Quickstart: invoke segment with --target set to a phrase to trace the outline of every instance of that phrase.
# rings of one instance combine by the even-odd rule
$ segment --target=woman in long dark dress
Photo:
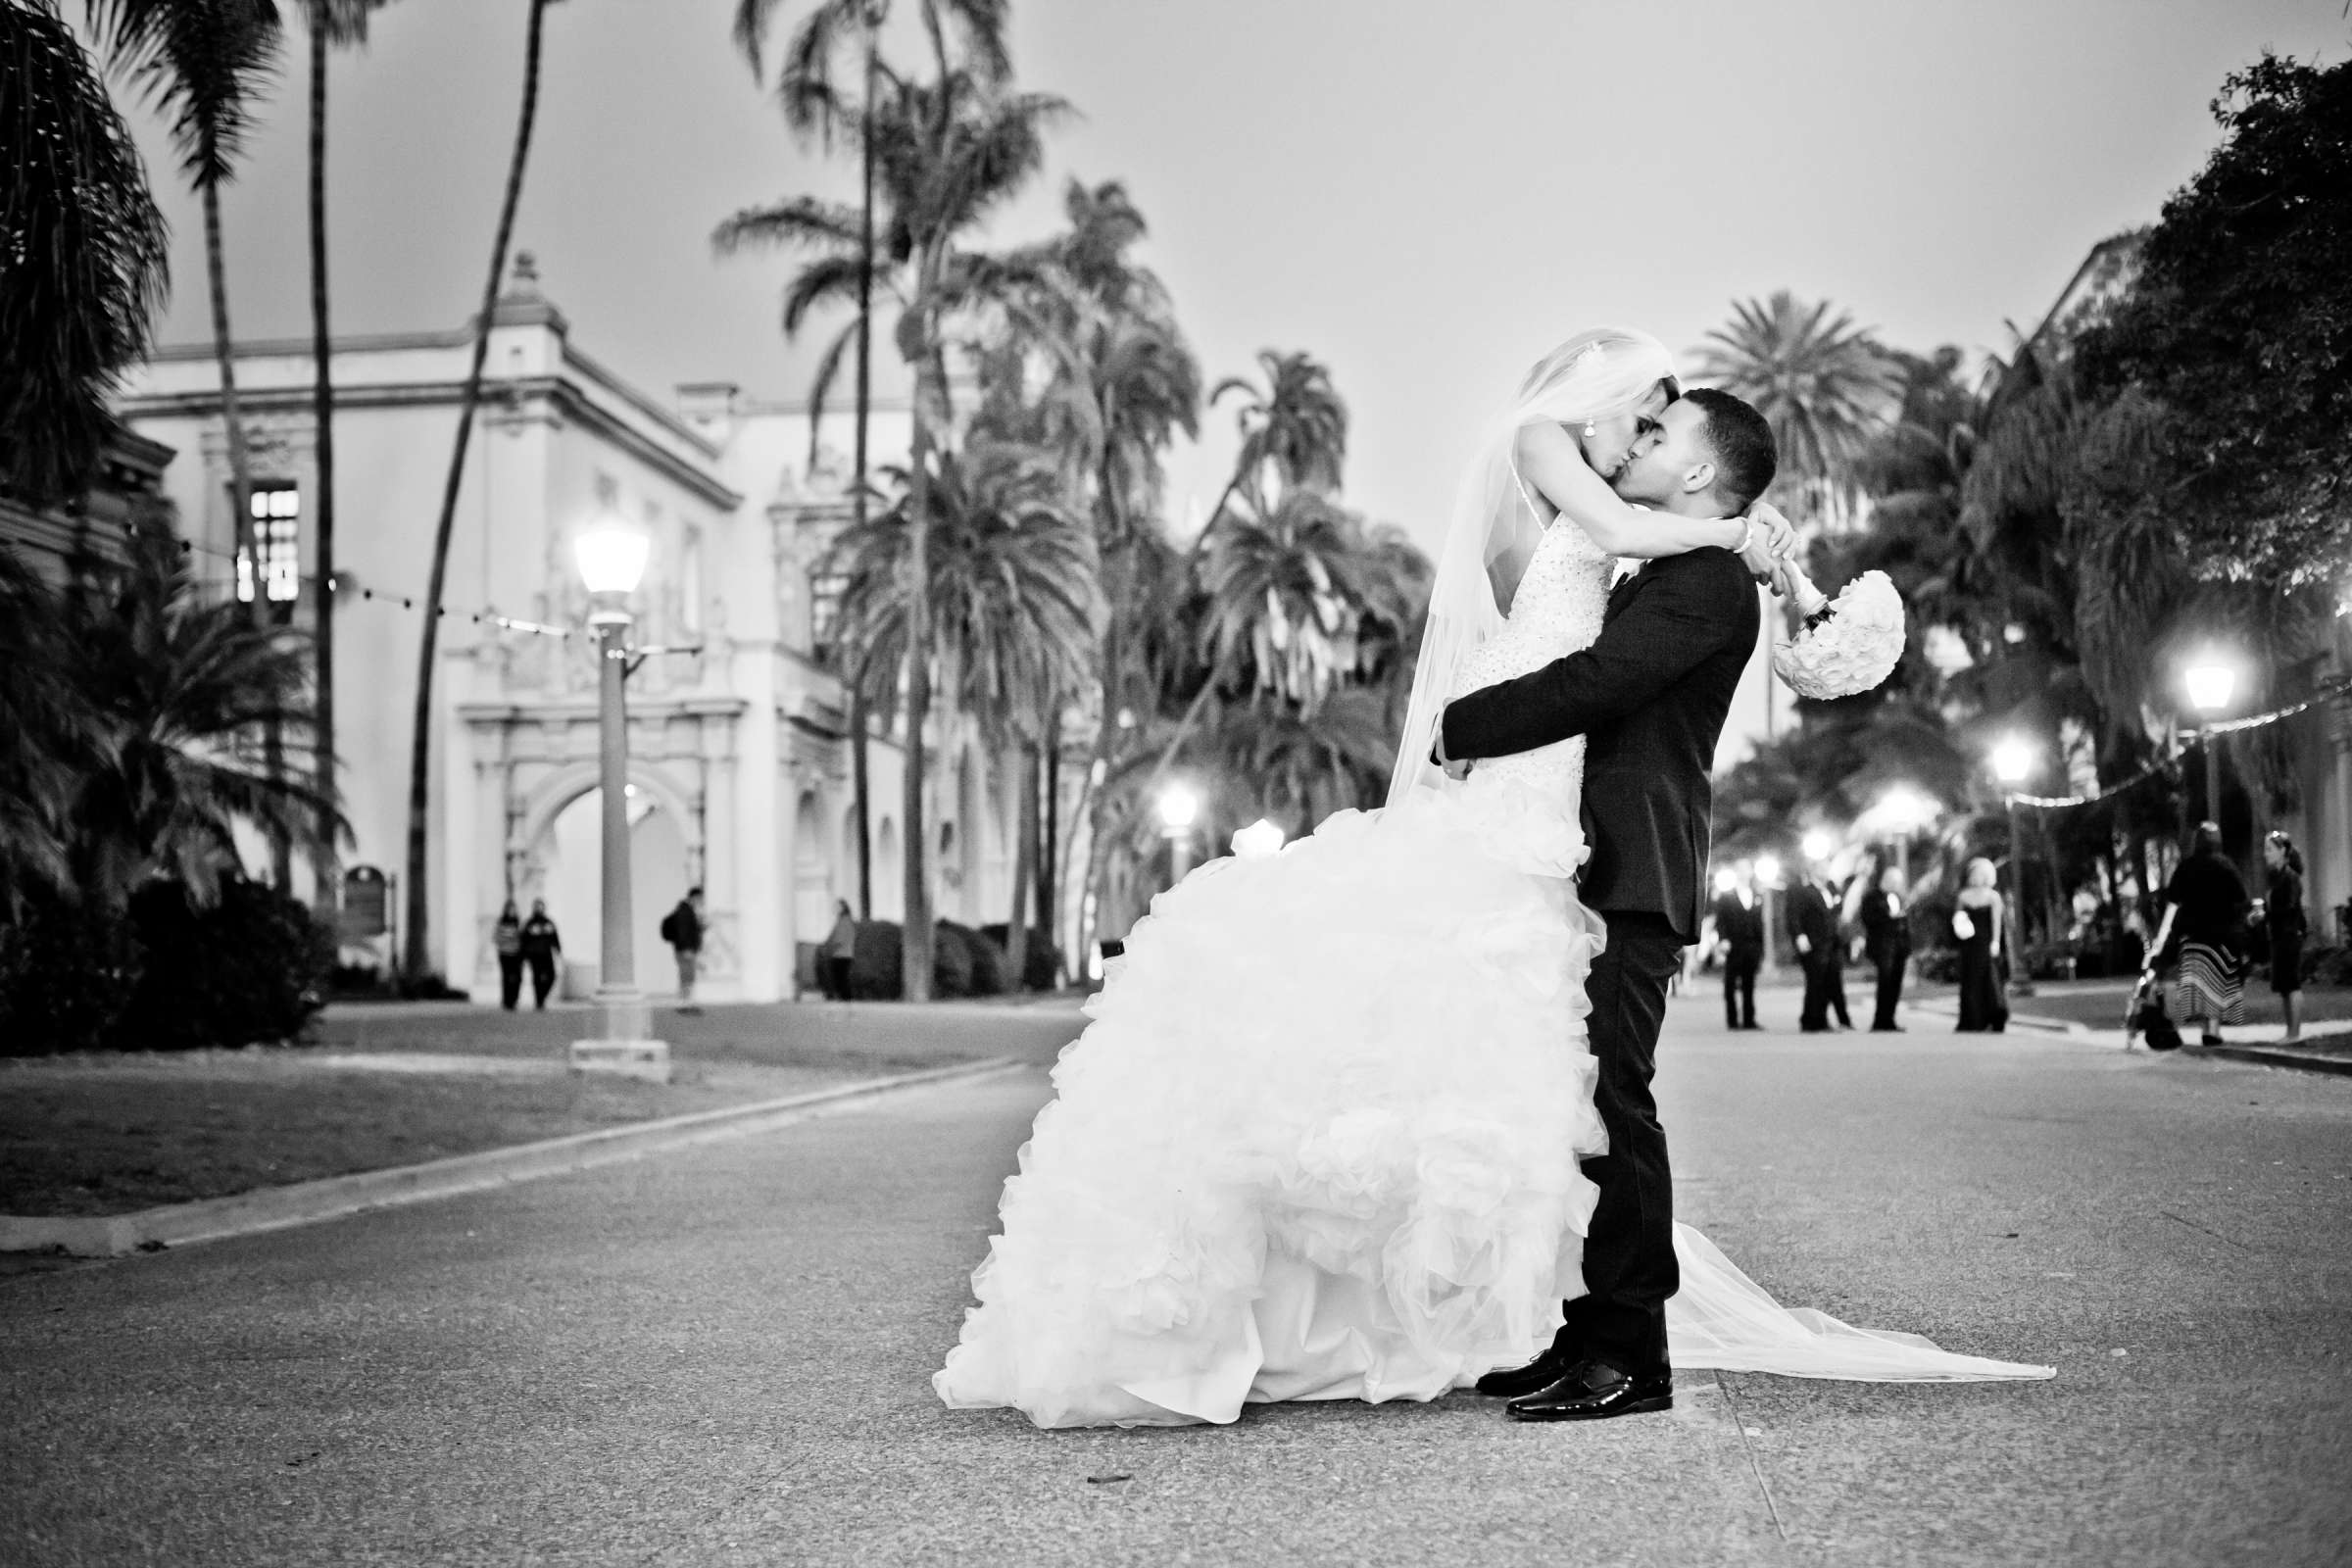
[[[2236,868],[2222,854],[2220,829],[2211,821],[2197,824],[2189,851],[2165,890],[2167,908],[2155,942],[2160,953],[2170,936],[2178,934],[2180,944],[2175,998],[2181,1017],[2200,1021],[2202,1046],[2225,1044],[2221,1027],[2243,1023],[2242,985],[2249,936],[2250,896]]]
[[[1979,857],[1968,863],[1965,886],[1959,894],[1953,923],[1959,957],[1959,1032],[2004,1032],[2009,1011],[1999,965],[2008,939],[2005,905],[1995,886],[1996,876],[1992,861]]]
[[[2282,1001],[2286,1024],[2285,1042],[2300,1041],[2302,1018],[2301,986],[2302,954],[2308,922],[2304,902],[2303,863],[2299,851],[2285,831],[2272,831],[2267,837],[2264,851],[2269,879],[2264,911],[2265,932],[2270,952],[2271,984]]]

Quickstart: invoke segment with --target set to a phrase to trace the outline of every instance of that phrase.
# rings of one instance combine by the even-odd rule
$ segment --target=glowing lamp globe
[[[1757,858],[1754,863],[1754,873],[1758,882],[1767,886],[1777,887],[1780,883],[1783,867],[1778,856],[1766,854]]]
[[[575,557],[584,585],[594,596],[622,598],[635,591],[642,578],[650,557],[651,540],[647,534],[609,514],[581,533],[574,542]]]
[[[1286,840],[1286,834],[1280,826],[1268,819],[1261,819],[1235,832],[1232,837],[1232,845],[1237,856],[1243,858],[1268,858],[1279,852]]]
[[[2012,737],[2002,741],[1992,750],[1991,760],[1993,772],[2000,782],[2013,785],[2023,782],[2033,772],[2034,753],[2032,748],[2022,740]]]
[[[1714,878],[1715,891],[1720,895],[1736,892],[1738,885],[1738,877],[1736,871],[1726,868],[1717,871]]]
[[[1901,785],[1887,790],[1880,802],[1881,812],[1895,831],[1906,834],[1915,831],[1929,820],[1933,811],[1932,805],[1916,791]]]
[[[1816,828],[1803,835],[1800,849],[1807,859],[1815,861],[1826,860],[1835,851],[1835,841],[1830,833]]]
[[[1157,812],[1163,827],[1171,834],[1187,832],[1198,819],[1200,805],[1198,797],[1190,788],[1180,785],[1171,785],[1162,791],[1157,802]]]
[[[2236,672],[2232,666],[2218,660],[2209,659],[2189,666],[2184,672],[2184,682],[2191,705],[2201,712],[2210,715],[2218,713],[2230,704],[2234,692]]]

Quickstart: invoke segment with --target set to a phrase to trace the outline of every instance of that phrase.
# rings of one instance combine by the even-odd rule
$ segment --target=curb
[[[2253,1046],[2226,1045],[2217,1047],[2184,1047],[2179,1054],[2192,1054],[2202,1057],[2226,1057],[2255,1064],[2298,1070],[2326,1075],[2352,1076],[2352,1058],[2333,1058],[2306,1055]]]
[[[851,1102],[901,1090],[1014,1070],[1026,1064],[1020,1058],[1003,1057],[860,1082],[792,1097],[599,1130],[416,1164],[342,1175],[108,1217],[0,1217],[0,1251],[61,1250],[74,1256],[110,1257],[314,1223],[363,1211],[423,1201],[615,1163],[652,1153],[761,1132],[802,1121]]]

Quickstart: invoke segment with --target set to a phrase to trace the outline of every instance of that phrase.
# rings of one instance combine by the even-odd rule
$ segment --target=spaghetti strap
[[[1522,497],[1541,527],[1547,529],[1549,525],[1540,506],[1526,484],[1517,467],[1515,459],[1509,463],[1511,475]],[[1558,514],[1555,508],[1554,516]]]

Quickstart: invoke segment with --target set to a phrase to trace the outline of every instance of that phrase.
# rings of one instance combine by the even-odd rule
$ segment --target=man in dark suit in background
[[[1904,1032],[1896,1017],[1912,944],[1901,870],[1890,866],[1883,872],[1878,887],[1864,896],[1860,914],[1865,936],[1865,956],[1876,966],[1877,996],[1873,1032]]]
[[[1755,1016],[1755,986],[1764,956],[1765,935],[1763,918],[1752,884],[1738,873],[1729,873],[1732,885],[1720,892],[1714,904],[1714,931],[1723,956],[1727,1029],[1735,1031],[1759,1029]]]
[[[1579,735],[1588,737],[1583,808],[1592,854],[1580,879],[1584,902],[1606,918],[1608,939],[1588,979],[1591,1044],[1599,1067],[1594,1101],[1609,1137],[1609,1152],[1583,1165],[1600,1190],[1582,1259],[1588,1295],[1564,1304],[1564,1323],[1551,1348],[1528,1365],[1480,1379],[1479,1391],[1511,1398],[1510,1415],[1523,1420],[1585,1420],[1665,1408],[1673,1403],[1663,1306],[1680,1283],[1673,1246],[1671,1169],[1650,1085],[1669,981],[1702,925],[1713,757],[1725,716],[1756,643],[1761,619],[1754,582],[1776,564],[1755,546],[1757,529],[1741,554],[1712,548],[1653,561],[1615,587],[1596,642],[1538,670],[1452,701],[1442,717],[1437,760],[1453,767],[1470,759],[1513,755]],[[1777,468],[1770,428],[1753,408],[1730,395],[1702,389],[1672,403],[1637,445],[1615,483],[1622,498],[1685,516],[1742,514]]]
[[[1789,891],[1788,931],[1805,976],[1799,1029],[1805,1033],[1828,1032],[1833,1004],[1848,1028],[1851,1020],[1845,1017],[1840,973],[1843,957],[1838,939],[1837,911],[1828,892],[1817,875],[1808,873]]]

